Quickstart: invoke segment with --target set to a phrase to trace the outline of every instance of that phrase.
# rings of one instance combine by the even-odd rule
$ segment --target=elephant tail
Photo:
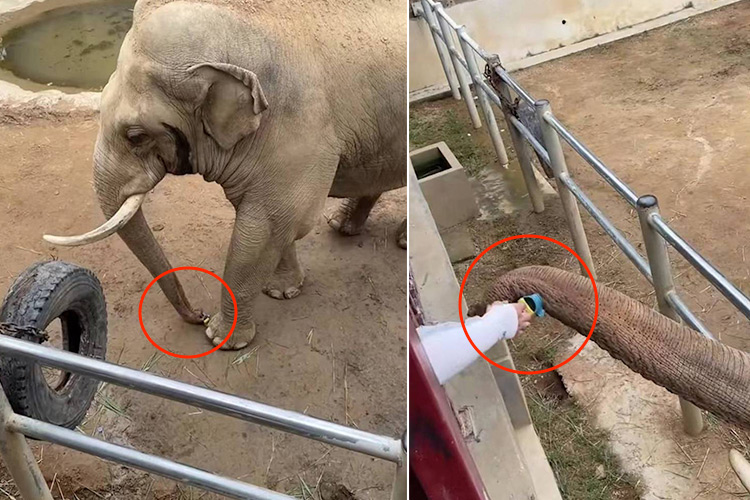
[[[728,420],[750,427],[750,354],[708,339],[691,329],[673,321],[647,306],[621,293],[598,284],[599,305],[597,323],[591,339],[637,373],[702,408]],[[516,269],[498,278],[485,295],[485,303],[501,300],[513,302],[526,295],[538,293],[543,297],[545,309],[549,315],[583,335],[588,335],[594,318],[595,306],[594,292],[590,279],[551,267],[535,266]]]

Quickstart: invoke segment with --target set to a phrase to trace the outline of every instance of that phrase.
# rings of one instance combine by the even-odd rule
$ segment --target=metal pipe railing
[[[657,214],[649,218],[650,225],[695,268],[730,301],[733,305],[743,313],[746,317],[750,318],[750,299],[735,286],[719,271],[713,266],[698,252],[693,248]]]
[[[452,20],[440,3],[430,0],[421,0],[431,31],[437,34],[429,20],[436,16],[447,26],[454,29],[467,59],[469,49],[489,64],[500,80],[497,91],[476,75],[476,69],[467,68],[481,101],[488,100],[504,111],[534,210],[541,213],[543,205],[536,183],[528,178],[529,162],[522,141],[526,141],[553,170],[558,184],[558,193],[563,203],[576,250],[588,264],[591,260],[588,244],[575,200],[582,205],[644,277],[654,286],[662,312],[676,320],[680,317],[687,325],[714,341],[714,336],[688,307],[671,284],[671,266],[665,249],[661,252],[660,245],[665,243],[671,245],[742,313],[750,319],[750,299],[693,248],[653,210],[642,216],[642,233],[647,247],[651,246],[649,260],[645,259],[627,239],[607,218],[573,180],[567,170],[559,141],[560,137],[579,155],[632,207],[637,208],[639,196],[601,160],[565,127],[555,115],[536,100],[500,66],[492,63],[499,60],[496,55],[487,53],[469,35],[465,28]],[[514,114],[505,109],[513,103],[511,91],[528,104],[537,106],[540,124],[544,133],[544,144],[540,143]],[[683,404],[683,416],[688,432],[696,432],[701,424],[698,411]],[[463,57],[457,60],[465,66]],[[434,39],[439,53],[441,47]]]
[[[267,500],[292,500],[294,497],[229,478],[218,476],[212,473],[128,448],[90,437],[85,434],[19,415],[13,415],[6,426],[8,430],[36,439],[64,446],[68,448],[149,472],[209,491],[238,499]]]
[[[39,345],[34,343],[0,335],[0,353],[32,360],[48,366],[91,377],[106,382],[162,397],[294,434],[397,463],[403,461],[401,440],[373,434],[291,411],[281,409],[228,394],[165,378],[149,373],[86,357],[73,353]]]

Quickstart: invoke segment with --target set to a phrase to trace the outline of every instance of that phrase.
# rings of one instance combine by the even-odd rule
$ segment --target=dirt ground
[[[91,268],[101,280],[107,298],[109,319],[108,360],[113,362],[386,435],[401,436],[406,422],[405,288],[406,252],[395,245],[394,234],[406,210],[405,189],[386,194],[376,207],[362,235],[344,239],[327,227],[324,218],[297,248],[307,275],[302,295],[291,301],[277,301],[261,295],[256,302],[258,335],[250,348],[240,352],[219,352],[191,361],[162,355],[146,340],[138,324],[138,300],[151,277],[117,237],[79,249],[54,248],[42,241],[42,233],[73,234],[96,226],[102,219],[91,185],[91,158],[97,127],[95,116],[29,118],[18,114],[0,121],[0,234],[0,294],[4,295],[16,275],[36,261],[57,258]],[[304,498],[329,498],[332,484],[346,487],[359,499],[388,499],[394,468],[386,462],[110,385],[100,391],[82,429],[88,434]],[[149,196],[144,211],[174,266],[193,265],[221,274],[234,214],[219,186],[192,178],[168,178]],[[54,446],[36,444],[35,452],[57,498],[167,499],[219,497]],[[183,323],[156,287],[147,294],[142,317],[150,334],[161,346],[187,355],[210,349],[202,328]],[[221,284],[206,275],[183,270],[180,277],[192,302],[207,311],[218,311]],[[330,200],[326,209],[331,210],[338,201]],[[12,485],[0,484],[10,494]]]
[[[746,221],[750,182],[745,164],[750,145],[750,116],[747,105],[750,90],[750,1],[740,3],[631,38],[517,72],[515,76],[535,98],[549,98],[557,116],[639,194],[652,193],[659,197],[663,215],[671,225],[747,294],[750,289],[750,273],[746,244],[750,231]],[[643,498],[727,499],[748,497],[728,467],[727,452],[731,446],[748,454],[749,431],[724,424],[706,414],[707,432],[694,439],[682,433],[676,397],[635,375],[593,345],[561,371],[567,389],[589,417],[583,421],[571,421],[567,428],[555,427],[555,422],[571,415],[561,410],[554,380],[522,377],[535,419],[552,408],[557,416],[536,424],[547,451],[565,498],[629,498],[636,493]],[[500,171],[484,130],[471,130],[463,103],[447,99],[413,107],[412,122],[420,124],[416,134],[419,145],[445,139],[473,176],[472,184],[487,184],[488,173]],[[533,215],[512,163],[501,198],[516,210],[511,218],[506,210],[491,210],[481,189],[475,189],[483,216],[469,227],[479,250],[500,238],[523,232],[543,234],[571,243],[558,201],[549,197],[545,214]],[[690,307],[722,341],[739,349],[750,349],[748,322],[675,252],[671,254],[677,288]],[[582,208],[600,285],[608,285],[655,307],[653,290]],[[574,261],[556,248],[515,242],[503,250],[494,249],[472,273],[474,284],[467,284],[467,300],[478,297],[486,285],[481,268],[490,276],[519,265],[548,264],[577,272]],[[570,337],[558,323],[548,320],[534,324],[526,339],[513,341],[518,368],[551,366],[566,358],[581,344],[578,336]],[[627,204],[566,146],[569,169],[593,200],[644,254],[637,217]],[[586,426],[595,426],[607,432],[624,474],[633,474],[636,481],[608,480],[610,465],[594,447],[571,448],[577,439],[559,439],[563,431],[590,440]],[[590,465],[599,462],[605,466],[598,491],[576,482],[592,475]],[[574,449],[581,460],[560,460],[561,452],[568,457]],[[460,279],[469,263],[455,266]],[[598,455],[587,461],[583,453]],[[441,126],[430,126],[442,116]]]

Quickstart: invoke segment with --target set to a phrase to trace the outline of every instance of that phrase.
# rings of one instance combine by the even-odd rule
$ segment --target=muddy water
[[[133,0],[107,0],[101,2],[55,9],[42,14],[27,24],[11,31],[0,40],[0,68],[8,70],[20,78],[46,85],[61,87],[72,87],[89,90],[100,90],[107,82],[116,65],[117,56],[124,37],[132,23]]]
[[[515,161],[509,168],[503,168],[496,163],[490,164],[481,169],[475,176],[469,179],[481,214],[481,219],[493,219],[504,214],[510,214],[520,209],[524,209],[531,206],[520,169]]]

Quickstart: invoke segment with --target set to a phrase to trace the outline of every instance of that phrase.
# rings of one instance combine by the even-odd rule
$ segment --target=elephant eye
[[[132,146],[137,147],[145,145],[150,139],[147,133],[143,129],[137,128],[131,128],[126,131],[126,137],[128,141]]]

